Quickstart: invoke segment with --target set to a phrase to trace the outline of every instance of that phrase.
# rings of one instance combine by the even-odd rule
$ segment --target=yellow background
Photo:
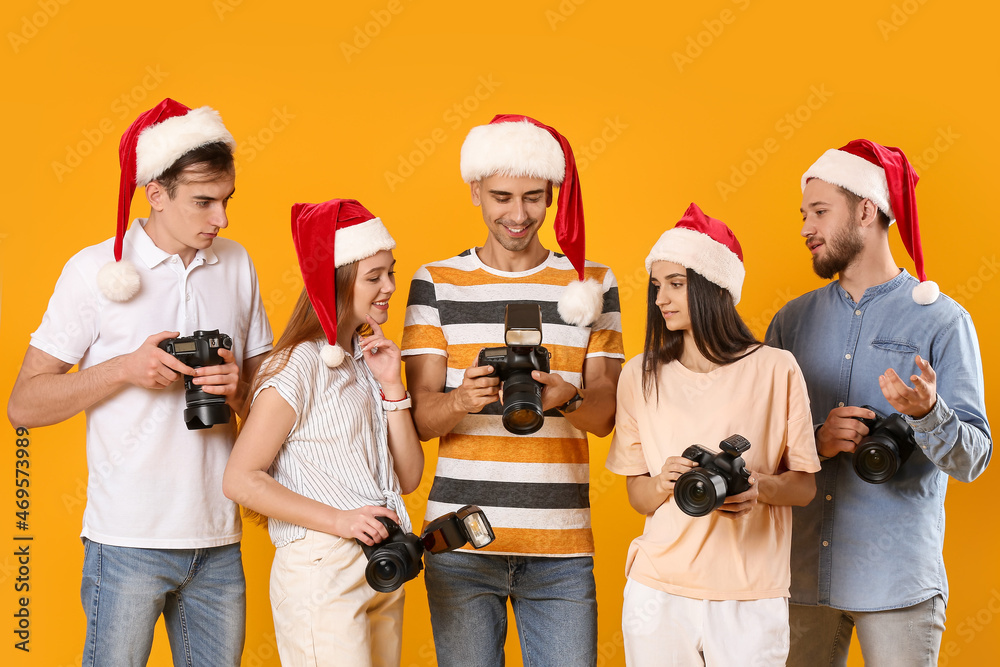
[[[237,191],[226,236],[242,242],[255,260],[272,324],[280,332],[301,285],[288,228],[291,203],[355,197],[384,219],[398,242],[399,291],[392,301],[389,333],[398,340],[409,278],[418,265],[481,243],[486,233],[458,173],[459,147],[468,129],[500,113],[526,113],[558,128],[577,150],[587,219],[588,257],[610,265],[619,276],[627,356],[642,349],[645,280],[641,262],[658,235],[676,221],[691,201],[732,226],[744,246],[748,274],[740,311],[758,335],[785,300],[823,284],[813,274],[799,233],[799,176],[822,151],[862,136],[905,149],[922,175],[918,196],[928,273],[971,311],[979,331],[988,383],[1000,368],[994,333],[1000,325],[992,186],[996,179],[997,7],[991,3],[931,0],[870,0],[818,4],[789,0],[717,0],[695,3],[636,3],[595,0],[483,3],[395,0],[319,3],[212,0],[147,3],[67,0],[6,0],[0,16],[4,143],[0,229],[0,396],[7,398],[30,333],[37,327],[61,267],[72,254],[113,234],[117,196],[119,137],[135,116],[165,97],[218,109],[239,143]],[[85,628],[78,593],[82,552],[79,537],[86,476],[82,417],[31,432],[31,652],[14,651],[14,432],[8,428],[0,464],[0,602],[0,663],[57,666],[78,664]],[[951,483],[945,553],[952,589],[941,664],[992,665],[999,649],[1000,575],[996,563],[995,470],[970,485]],[[641,531],[641,518],[627,504],[623,481],[602,469],[609,440],[593,438],[592,488],[601,665],[623,665],[619,631],[624,557],[630,539]],[[266,587],[272,549],[265,531],[249,525],[244,539],[249,611],[245,665],[277,665]],[[408,584],[403,666],[434,664],[422,578]],[[435,444],[429,442],[424,484],[409,500],[410,515],[419,520],[434,467]],[[160,631],[151,664],[169,665],[169,650]],[[520,665],[514,630],[508,641],[509,662]],[[897,242],[896,259],[912,271],[912,264]],[[149,211],[139,193],[132,214]],[[995,416],[999,407],[992,393],[986,404]],[[549,226],[542,239],[554,246]]]

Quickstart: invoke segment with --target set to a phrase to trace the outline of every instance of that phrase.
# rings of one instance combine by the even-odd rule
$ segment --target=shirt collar
[[[910,279],[911,277],[906,269],[902,268],[896,276],[884,283],[867,288],[863,294],[859,304],[882,295],[887,294],[897,289]],[[840,286],[838,280],[838,289],[842,297],[852,303],[854,303],[850,294]]]
[[[144,230],[144,226],[148,219],[144,218],[136,218],[126,233],[125,238],[132,246],[139,257],[147,268],[151,269],[168,260],[173,256],[157,246]],[[214,264],[218,263],[218,257],[210,246],[209,248],[198,250],[191,265],[204,264]]]

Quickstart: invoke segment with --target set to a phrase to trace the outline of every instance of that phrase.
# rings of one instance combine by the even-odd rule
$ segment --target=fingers
[[[491,375],[495,369],[491,364],[487,366],[472,366],[466,369],[465,374],[465,379],[471,379],[482,378]],[[491,378],[495,384],[500,381],[496,378]]]
[[[844,406],[832,409],[828,416],[827,421],[842,419],[858,419],[856,418],[872,419],[876,416],[874,412],[866,408],[855,406]]]
[[[369,315],[366,314],[365,318],[367,322],[373,331],[373,335],[384,339],[384,335],[379,324]]]
[[[159,333],[151,335],[146,339],[146,343],[158,346],[160,342],[170,339],[180,337],[180,331],[163,331]]]
[[[180,374],[191,376],[193,377],[197,375],[197,370],[185,364],[173,356],[159,349],[159,353],[158,357],[162,364]]]

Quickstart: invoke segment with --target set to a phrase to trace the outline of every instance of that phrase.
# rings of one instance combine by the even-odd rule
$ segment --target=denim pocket
[[[919,350],[918,346],[905,339],[899,338],[882,338],[871,341],[871,347],[877,350],[888,352],[894,352],[912,356],[916,354]]]

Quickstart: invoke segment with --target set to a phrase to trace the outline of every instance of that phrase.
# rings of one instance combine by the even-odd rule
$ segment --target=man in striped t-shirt
[[[556,131],[524,116],[498,116],[488,125],[473,128],[462,147],[462,174],[490,232],[483,246],[419,268],[411,284],[402,348],[417,430],[422,440],[440,438],[438,463],[426,514],[428,520],[470,503],[484,508],[498,539],[481,552],[463,550],[427,558],[426,582],[438,661],[442,665],[503,665],[508,597],[515,611],[524,654],[535,664],[587,665],[596,663],[596,603],[589,496],[588,431],[604,437],[613,429],[617,380],[624,359],[617,285],[610,268],[584,260],[582,206],[572,150]],[[542,345],[551,352],[550,373],[532,372],[542,386],[543,427],[531,435],[513,435],[502,426],[499,379],[488,376],[492,367],[476,367],[479,349],[504,346],[504,313],[509,303],[538,303],[542,317]],[[552,199],[552,185],[561,186],[554,229],[564,255],[544,249],[537,235]]]

